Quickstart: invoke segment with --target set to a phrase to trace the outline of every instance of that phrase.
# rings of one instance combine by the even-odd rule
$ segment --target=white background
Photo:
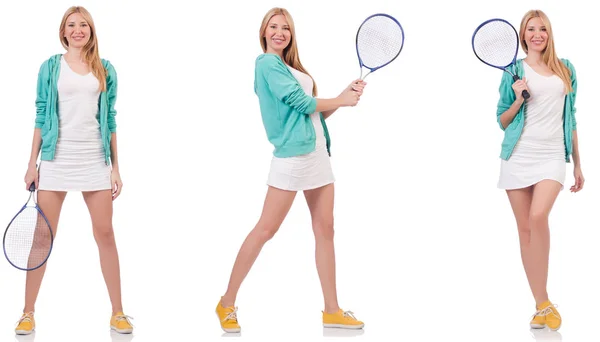
[[[599,123],[595,101],[600,90],[593,42],[597,16],[584,2],[506,0],[501,2],[433,1],[302,1],[215,1],[203,8],[196,1],[143,2],[86,0],[78,2],[92,12],[97,26],[101,56],[115,64],[119,79],[117,115],[120,164],[125,189],[115,204],[114,226],[121,259],[125,313],[135,318],[134,341],[217,341],[223,335],[213,310],[224,291],[239,247],[262,210],[272,149],[266,138],[253,88],[254,59],[261,51],[257,33],[263,16],[272,6],[285,6],[294,16],[301,61],[317,81],[321,97],[334,97],[359,74],[354,42],[356,29],[367,16],[381,11],[395,16],[405,27],[406,43],[397,61],[367,77],[368,85],[358,107],[340,109],[328,122],[332,138],[332,160],[336,179],[336,247],[340,305],[367,323],[362,333],[322,331],[321,324],[322,297],[314,262],[314,244],[308,209],[301,193],[277,236],[267,244],[242,287],[237,301],[243,341],[327,340],[332,336],[350,336],[357,340],[466,341],[534,341],[527,325],[535,307],[521,264],[516,226],[505,192],[496,188],[502,134],[495,117],[501,71],[485,66],[476,59],[471,48],[472,31],[484,20],[501,16],[517,27],[524,12],[541,7],[552,19],[558,55],[572,60],[578,75],[577,119],[583,170],[587,180],[584,190],[574,195],[567,190],[573,184],[572,164],[568,164],[567,183],[550,216],[552,239],[549,293],[565,320],[559,334],[549,334],[550,340],[583,341],[599,339],[594,319],[599,305],[598,250],[600,223],[597,216],[599,162],[594,147],[600,146]],[[57,33],[61,17],[72,1],[26,1],[0,4],[0,93],[2,106],[0,222],[8,223],[27,196],[23,182],[33,134],[36,77],[41,62],[62,50]],[[131,341],[130,337],[109,334],[110,305],[100,270],[90,219],[80,194],[70,193],[64,205],[58,235],[36,308],[37,330],[35,341]],[[14,325],[23,307],[25,274],[0,261],[0,341],[14,341]]]

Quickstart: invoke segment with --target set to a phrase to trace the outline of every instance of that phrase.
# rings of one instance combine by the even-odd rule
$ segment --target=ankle
[[[539,310],[544,309],[546,307],[551,306],[551,302],[547,298],[545,299],[541,299],[543,300],[536,301],[536,308]]]
[[[221,297],[220,303],[222,307],[226,308],[235,306],[235,297],[233,298],[227,297],[227,295],[225,295]]]
[[[339,306],[335,305],[337,306],[326,306],[324,312],[328,314],[333,314],[337,313],[340,309]]]

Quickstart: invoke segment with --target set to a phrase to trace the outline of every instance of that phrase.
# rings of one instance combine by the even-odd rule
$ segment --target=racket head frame
[[[364,20],[359,27],[356,34],[355,43],[357,56],[359,61],[359,65],[361,69],[360,79],[363,80],[371,73],[389,64],[395,60],[399,55],[403,48],[405,39],[405,34],[402,26],[397,19],[390,15],[385,13],[377,13],[372,15],[371,15]],[[358,44],[359,34],[361,29],[367,21],[374,17],[378,17],[376,16],[381,16],[386,17],[390,19],[396,23],[400,29],[402,37],[402,43],[398,52],[391,60],[384,64],[380,66],[374,67],[369,67],[365,65],[360,55],[358,48]],[[363,67],[369,70],[363,77]]]
[[[487,65],[504,71],[511,75],[514,81],[516,81],[520,79],[518,75],[515,74],[510,71],[509,66],[514,65],[516,62],[519,46],[519,37],[518,33],[513,25],[508,21],[504,19],[498,18],[492,18],[481,23],[475,30],[472,36],[471,43],[472,41],[472,48],[475,55],[481,62]],[[475,46],[475,38],[479,30],[488,23],[498,21],[504,23],[510,27],[514,32],[517,39],[517,43],[515,49],[514,56],[512,60],[508,65],[504,66],[499,66],[488,63],[481,58],[477,53]],[[523,97],[527,100],[530,96],[527,90],[523,90]]]
[[[17,214],[12,218],[4,232],[2,246],[3,244],[3,252],[6,259],[11,265],[17,269],[24,271],[32,271],[37,269],[44,265],[48,259],[52,251],[54,235],[53,234],[52,228],[47,218],[43,212],[39,207],[36,200],[34,195],[35,191],[35,183],[32,183],[29,189],[30,193],[28,201],[24,204]],[[50,236],[50,246],[47,254],[43,261],[38,265],[32,268],[23,268],[16,265],[10,260],[7,254],[6,249],[6,237],[11,225],[18,216],[27,208],[30,201],[33,196],[35,206],[33,206],[37,211],[39,215],[43,218],[47,225],[49,230]]]
[[[508,68],[511,65],[515,64],[518,53],[519,45],[519,38],[518,33],[515,28],[511,23],[504,19],[498,18],[493,18],[488,20],[487,20],[480,24],[475,30],[472,36],[471,42],[473,51],[476,57],[483,63],[489,66],[508,72],[514,78],[516,75],[511,72]],[[496,21],[502,22],[508,25],[514,32],[517,39],[517,43],[515,47],[514,56],[511,62],[505,66],[501,66],[493,65],[481,59],[477,52],[475,48],[475,38],[479,30],[484,26],[489,23]]]

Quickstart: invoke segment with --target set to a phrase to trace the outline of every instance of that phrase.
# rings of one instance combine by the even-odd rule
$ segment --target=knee
[[[113,229],[111,225],[102,225],[104,226],[94,227],[94,237],[98,245],[111,245],[115,244],[114,233]]]
[[[525,222],[521,222],[517,224],[519,234],[525,234],[527,235],[530,234],[531,231],[529,221]]]
[[[542,211],[533,211],[530,213],[529,220],[529,226],[533,229],[538,228],[536,227],[544,226],[548,219],[548,214]]]
[[[334,240],[334,226],[333,217],[328,218],[323,218],[317,219],[313,221],[313,229],[316,239],[330,240]]]
[[[36,236],[34,236],[33,244],[32,245],[32,249],[38,252],[43,251],[47,251],[50,249],[51,245],[51,241],[50,234],[36,234]]]
[[[273,224],[263,223],[259,222],[255,229],[255,233],[258,238],[261,242],[265,243],[270,240],[274,237],[279,228],[279,226]]]

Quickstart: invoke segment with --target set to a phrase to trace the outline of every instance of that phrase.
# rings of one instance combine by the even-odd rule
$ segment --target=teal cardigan
[[[41,129],[42,144],[41,147],[41,160],[54,160],[56,145],[58,138],[59,119],[58,116],[58,97],[57,82],[60,74],[61,58],[62,54],[56,54],[44,62],[41,66],[38,75],[37,87],[36,108],[35,128]],[[116,132],[116,124],[115,117],[116,113],[115,106],[117,91],[117,76],[114,68],[109,61],[102,59],[102,64],[106,69],[108,74],[106,79],[107,87],[106,91],[101,92],[99,99],[99,113],[98,118],[100,125],[100,129],[105,155],[105,163],[110,164],[110,148],[111,134]]]
[[[269,141],[274,147],[273,155],[280,158],[296,156],[306,154],[315,150],[316,140],[315,130],[309,115],[316,111],[316,99],[306,94],[301,86],[279,56],[275,54],[266,53],[258,56],[255,62],[255,69],[254,92],[258,96],[263,124]],[[319,112],[326,139],[327,150],[330,156],[330,138],[323,115]]]
[[[517,99],[511,86],[514,82],[512,76],[504,71],[499,89],[500,97],[497,107],[497,121],[504,133],[504,138],[502,144],[500,157],[505,160],[509,159],[519,139],[523,129],[524,123],[524,109],[525,105],[522,105],[511,123],[505,128],[501,125],[500,117],[512,104]],[[577,123],[575,117],[576,109],[575,104],[577,89],[577,81],[575,69],[568,59],[561,59],[571,72],[571,83],[573,91],[565,95],[566,96],[563,114],[563,124],[565,143],[565,156],[566,162],[570,162],[570,158],[573,148],[573,132],[576,128]],[[517,75],[522,79],[523,75],[522,59],[518,59],[515,64],[509,67],[511,72]]]

